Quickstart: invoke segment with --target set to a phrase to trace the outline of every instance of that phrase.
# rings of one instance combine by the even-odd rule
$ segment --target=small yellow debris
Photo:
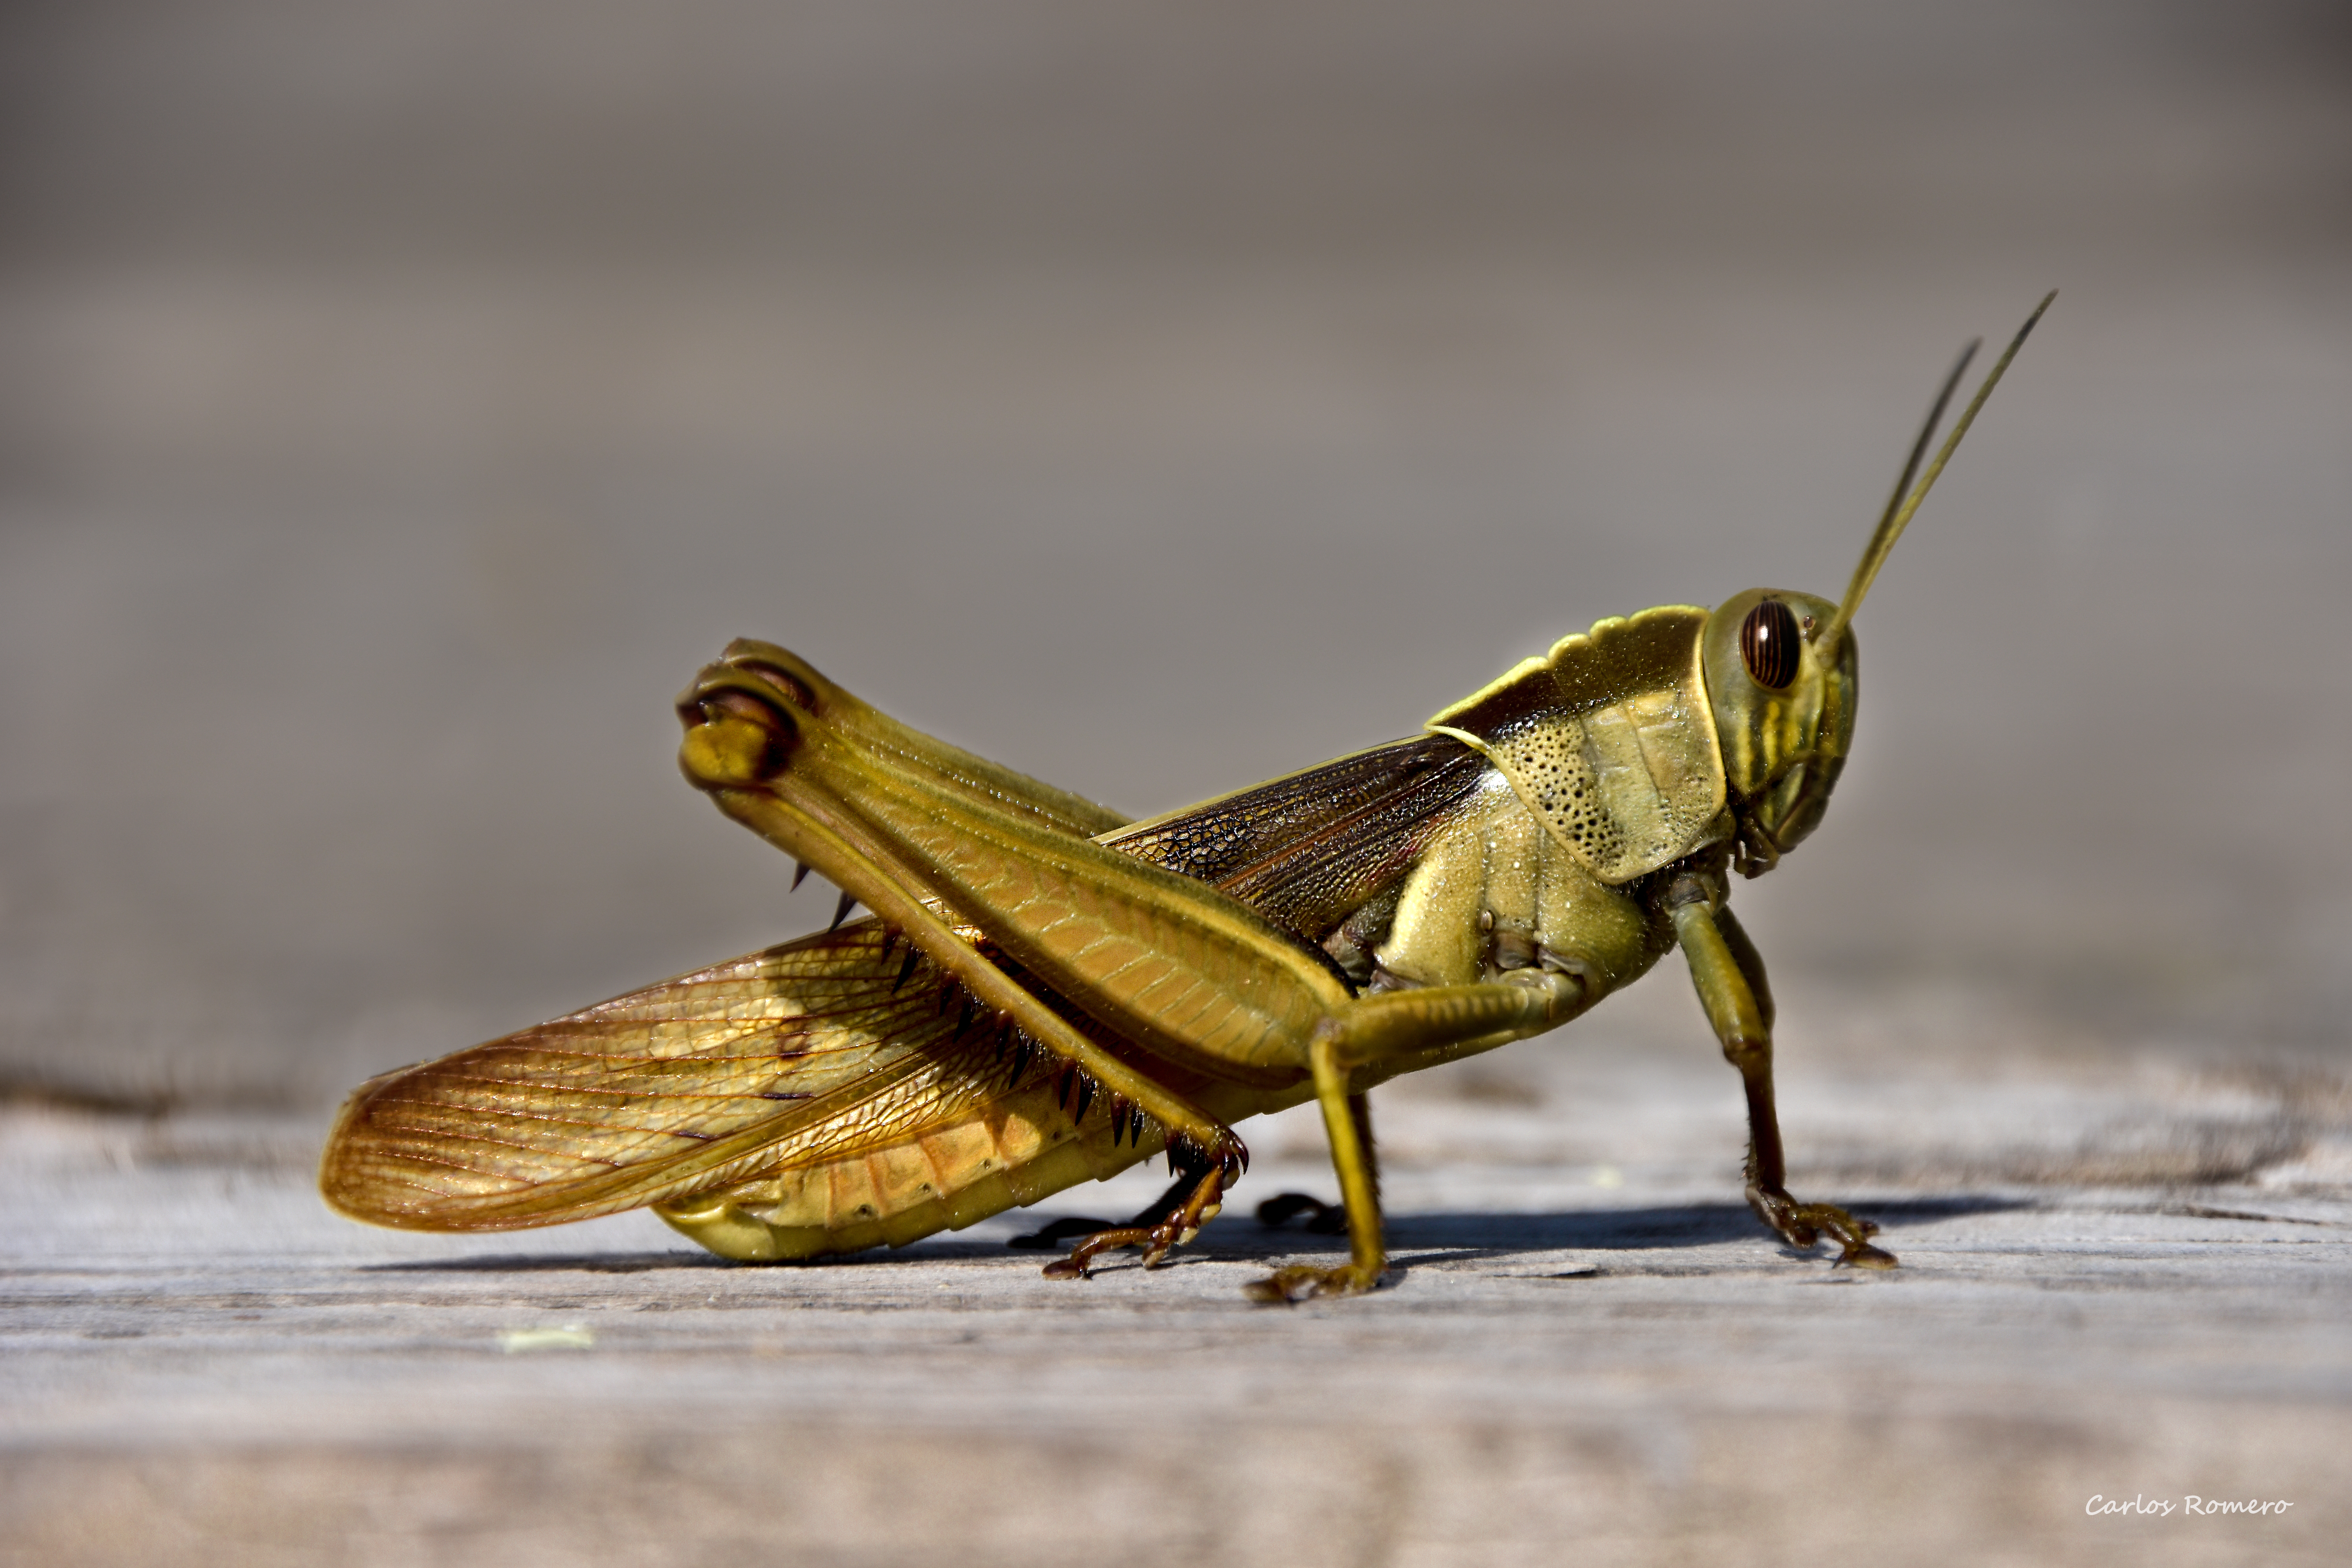
[[[1624,1184],[1623,1174],[1616,1167],[1606,1164],[1595,1167],[1591,1178],[1591,1185],[1606,1189],[1621,1188]]]
[[[503,1330],[499,1334],[499,1349],[509,1354],[551,1349],[590,1349],[594,1342],[593,1333],[583,1326],[576,1324]]]

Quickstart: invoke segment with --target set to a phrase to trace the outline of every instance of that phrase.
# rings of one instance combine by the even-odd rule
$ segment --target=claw
[[[1148,1269],[1162,1267],[1172,1248],[1189,1243],[1219,1210],[1227,1171],[1222,1163],[1201,1173],[1183,1201],[1149,1224],[1151,1210],[1129,1226],[1100,1229],[1080,1240],[1066,1257],[1045,1266],[1042,1272],[1048,1279],[1087,1279],[1092,1260],[1101,1252],[1129,1246],[1143,1248],[1142,1266]],[[1184,1190],[1189,1177],[1181,1177],[1162,1204]],[[1021,1239],[1015,1245],[1035,1245],[1043,1237]],[[1056,1229],[1072,1222],[1061,1221],[1047,1229]]]
[[[1751,1188],[1748,1195],[1751,1207],[1765,1225],[1797,1250],[1811,1250],[1826,1236],[1839,1244],[1841,1254],[1832,1266],[1885,1269],[1899,1267],[1897,1258],[1867,1241],[1881,1228],[1876,1223],[1856,1217],[1833,1205],[1799,1204],[1786,1193]]]

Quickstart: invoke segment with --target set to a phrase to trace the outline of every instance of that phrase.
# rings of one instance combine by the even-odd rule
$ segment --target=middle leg
[[[1284,1303],[1328,1294],[1359,1294],[1376,1288],[1385,1268],[1386,1255],[1367,1098],[1350,1090],[1354,1069],[1391,1058],[1496,1034],[1531,1035],[1562,1023],[1587,1004],[1587,985],[1581,978],[1549,970],[1520,970],[1501,982],[1389,992],[1361,999],[1318,1027],[1309,1046],[1309,1062],[1341,1193],[1350,1243],[1349,1263],[1337,1268],[1289,1266],[1248,1288],[1253,1300]]]

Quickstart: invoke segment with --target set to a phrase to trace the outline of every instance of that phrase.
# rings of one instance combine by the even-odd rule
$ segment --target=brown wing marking
[[[1312,942],[1319,942],[1375,893],[1402,876],[1453,808],[1467,799],[1489,767],[1486,760],[1450,736],[1422,734],[1375,747],[1209,802],[1105,834],[1097,841],[1215,885]]]

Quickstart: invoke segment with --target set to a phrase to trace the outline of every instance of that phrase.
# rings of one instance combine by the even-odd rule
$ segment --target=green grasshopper
[[[1600,622],[1434,716],[1419,734],[1138,824],[897,723],[775,646],[739,640],[680,698],[682,771],[730,815],[843,890],[832,928],[362,1085],[345,1106],[322,1158],[322,1192],[345,1215],[383,1225],[457,1232],[539,1226],[643,1206],[721,1256],[771,1261],[850,1251],[960,1227],[1166,1152],[1177,1178],[1165,1198],[1128,1226],[1096,1225],[1046,1274],[1081,1278],[1104,1249],[1135,1246],[1154,1267],[1213,1216],[1247,1157],[1234,1123],[1313,1098],[1322,1110],[1350,1243],[1344,1266],[1283,1268],[1251,1289],[1268,1301],[1372,1289],[1386,1263],[1367,1091],[1384,1079],[1556,1028],[1680,948],[1709,1021],[1748,1095],[1747,1199],[1764,1225],[1800,1250],[1832,1238],[1844,1266],[1893,1268],[1869,1221],[1788,1193],[1773,1095],[1770,997],[1760,957],[1727,906],[1729,872],[1760,875],[1817,826],[1851,747],[1858,668],[1851,621],[1884,561],[2051,300],[2017,333],[1924,473],[1920,465],[1976,344],[1947,379],[1843,600],[1756,588],[1709,611],[1675,605]]]

